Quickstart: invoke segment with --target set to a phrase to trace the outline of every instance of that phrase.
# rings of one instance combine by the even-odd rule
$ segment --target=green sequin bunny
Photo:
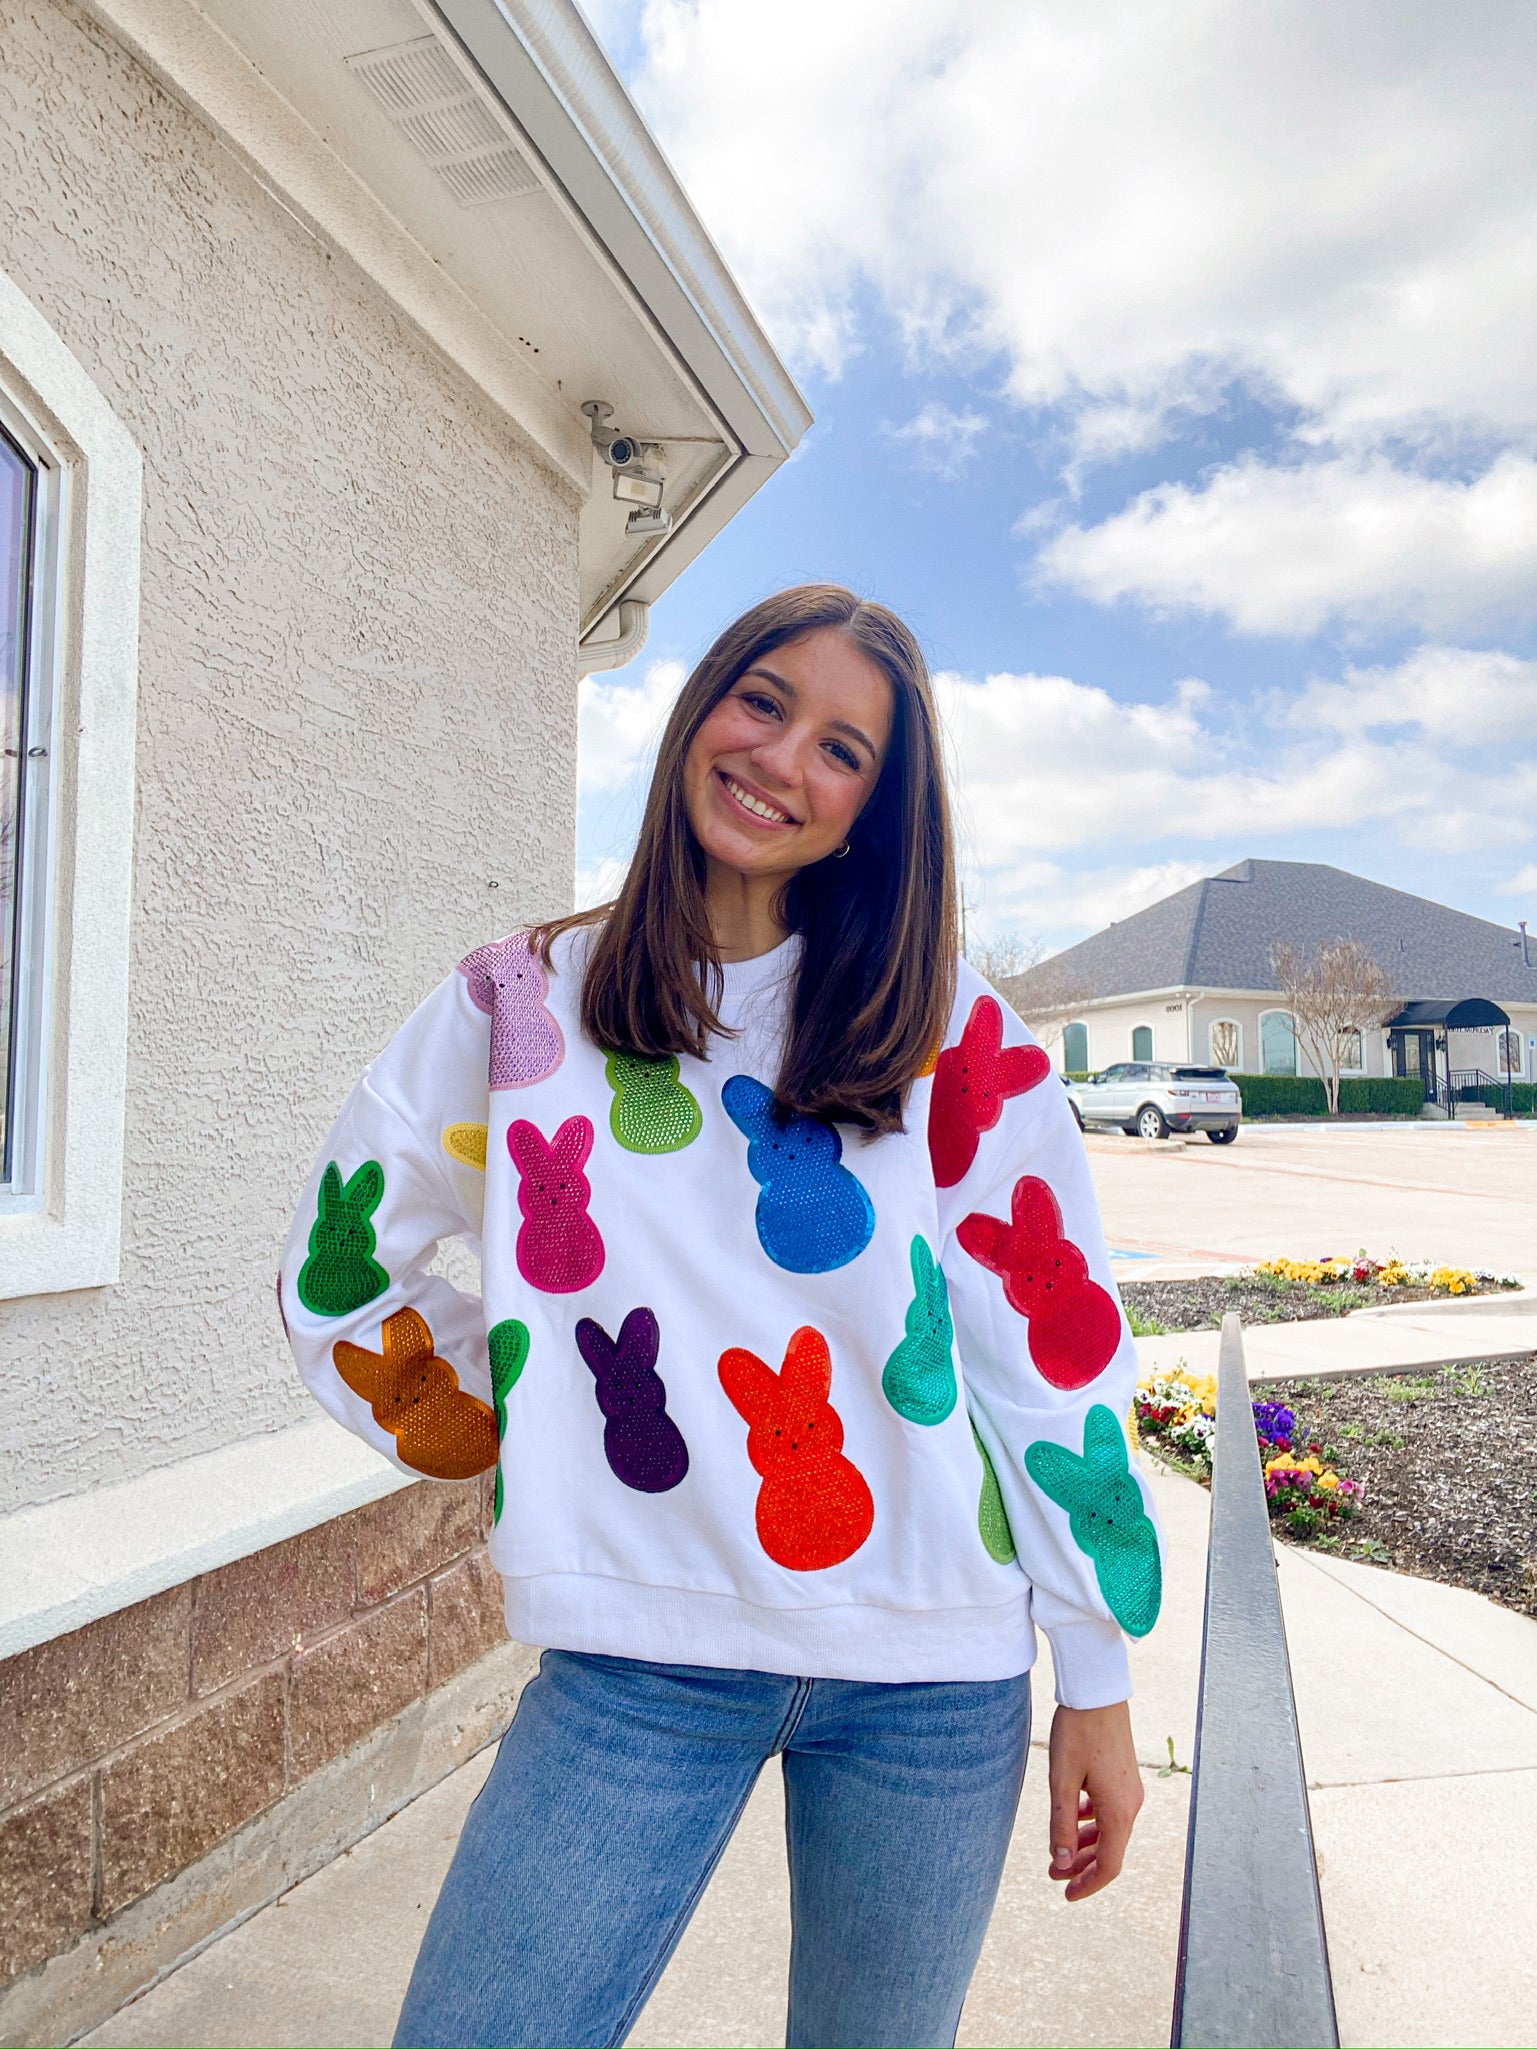
[[[389,1286],[389,1276],[373,1257],[377,1241],[371,1220],[384,1194],[383,1168],[372,1160],[361,1165],[344,1185],[335,1161],[327,1164],[320,1182],[316,1220],[310,1232],[308,1256],[298,1276],[297,1291],[302,1304],[313,1313],[330,1317],[343,1316],[368,1303]]]
[[[615,1095],[610,1114],[611,1131],[620,1145],[634,1153],[657,1155],[684,1149],[699,1135],[703,1121],[698,1101],[679,1078],[679,1062],[673,1054],[652,1058],[617,1051],[606,1058],[605,1076]]]
[[[499,1450],[507,1428],[506,1401],[523,1370],[530,1350],[530,1336],[527,1326],[518,1319],[510,1318],[497,1323],[488,1333],[488,1349]],[[503,1482],[500,1460],[498,1456],[494,1490],[493,1521],[499,1521],[503,1510]]]
[[[910,1260],[915,1292],[905,1316],[906,1334],[891,1353],[883,1371],[882,1388],[891,1406],[907,1420],[924,1426],[942,1423],[956,1406],[957,1390],[953,1359],[954,1334],[945,1278],[926,1241],[920,1234],[911,1240]]]
[[[985,1548],[996,1563],[1009,1564],[1016,1560],[1017,1552],[996,1472],[983,1441],[973,1425],[973,1438],[983,1466],[983,1480],[978,1509],[978,1526]]]

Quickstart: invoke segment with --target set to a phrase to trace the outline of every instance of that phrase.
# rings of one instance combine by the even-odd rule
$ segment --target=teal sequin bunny
[[[887,1359],[881,1384],[889,1404],[905,1419],[924,1426],[942,1423],[953,1411],[958,1393],[953,1358],[954,1333],[945,1277],[921,1234],[911,1240],[910,1257],[915,1293],[906,1313],[906,1334]]]
[[[1138,1484],[1130,1472],[1128,1448],[1119,1423],[1110,1408],[1096,1403],[1086,1414],[1082,1458],[1056,1443],[1041,1439],[1027,1446],[1024,1463],[1031,1480],[1052,1500],[1068,1512],[1072,1538],[1092,1561],[1101,1591],[1116,1621],[1133,1637],[1143,1636],[1154,1626],[1161,1603],[1161,1565],[1157,1533],[1146,1512]]]

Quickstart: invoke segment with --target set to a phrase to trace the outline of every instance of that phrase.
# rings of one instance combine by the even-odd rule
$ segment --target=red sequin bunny
[[[1002,1279],[1006,1299],[1028,1322],[1029,1355],[1044,1378],[1059,1389],[1078,1389],[1095,1379],[1107,1366],[1121,1342],[1122,1319],[1114,1297],[1090,1278],[1083,1252],[1063,1235],[1061,1211],[1049,1186],[1039,1177],[1023,1176],[1014,1184],[1010,1223],[983,1213],[971,1213],[957,1228],[957,1241],[970,1256]]]

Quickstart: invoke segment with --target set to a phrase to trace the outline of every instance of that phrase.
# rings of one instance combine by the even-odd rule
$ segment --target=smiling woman
[[[955,959],[955,896],[949,816],[929,673],[912,634],[894,614],[834,584],[789,588],[753,608],[720,635],[682,687],[663,734],[634,859],[616,900],[543,927],[534,937],[543,959],[562,932],[594,925],[583,988],[583,1024],[599,1045],[642,1057],[703,1053],[718,1024],[722,965],[761,954],[795,932],[804,953],[776,1100],[782,1113],[838,1116],[877,1134],[900,1126],[902,1098],[943,1033]]]

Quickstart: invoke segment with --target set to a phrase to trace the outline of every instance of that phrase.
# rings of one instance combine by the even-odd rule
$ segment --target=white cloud
[[[977,680],[946,672],[937,679],[958,792],[958,813],[966,865],[993,886],[1078,849],[1140,849],[1140,865],[1161,844],[1203,842],[1225,848],[1290,834],[1376,826],[1396,840],[1451,852],[1531,845],[1537,797],[1537,764],[1519,761],[1493,772],[1429,730],[1380,739],[1369,732],[1264,733],[1242,746],[1202,713],[1208,701],[1184,684],[1167,702],[1120,702],[1101,689],[1059,676],[1001,673]]]
[[[968,931],[979,938],[1010,933],[1079,936],[1137,912],[1213,872],[1214,863],[1177,860],[1151,864],[1074,869],[1052,862],[1034,862],[976,879],[967,897],[976,906]]]
[[[622,791],[653,755],[667,716],[687,674],[682,662],[665,660],[649,663],[642,678],[635,679],[630,668],[585,676],[579,687],[578,785],[582,796]]]
[[[1295,728],[1322,727],[1338,732],[1409,727],[1461,744],[1530,740],[1537,730],[1537,660],[1523,659],[1501,650],[1479,650],[1424,644],[1395,666],[1348,668],[1339,681],[1314,679],[1299,694],[1277,707],[1279,719]]]
[[[1282,469],[1247,458],[1221,469],[1199,488],[1169,483],[1144,492],[1122,511],[1093,527],[1070,526],[1041,548],[1035,571],[1041,586],[1062,586],[1102,604],[1133,598],[1161,611],[1192,609],[1222,614],[1240,631],[1257,634],[1312,634],[1336,619],[1356,629],[1406,621],[1434,633],[1531,613],[1537,603],[1537,462],[1509,451],[1470,484],[1413,475],[1380,460],[1328,460]]]
[[[604,857],[599,859],[578,862],[574,908],[581,910],[608,902],[617,895],[629,865],[627,858]]]
[[[637,93],[694,198],[777,336],[799,361],[835,371],[858,344],[860,295],[873,289],[921,355],[1003,352],[1018,401],[1070,408],[1090,455],[1149,445],[1174,412],[1215,407],[1235,380],[1299,413],[1303,433],[1357,448],[1478,433],[1530,433],[1537,418],[1537,242],[1529,116],[1537,54],[1526,0],[1488,0],[1475,15],[1421,1],[1169,0],[968,0],[837,0],[647,0]]]
[[[913,418],[899,426],[884,428],[889,439],[906,445],[916,465],[950,482],[958,479],[978,452],[979,443],[988,426],[987,418],[971,410],[959,412],[937,401],[924,405]]]
[[[1499,886],[1498,894],[1511,896],[1530,896],[1537,895],[1537,862],[1526,865],[1505,883]]]

